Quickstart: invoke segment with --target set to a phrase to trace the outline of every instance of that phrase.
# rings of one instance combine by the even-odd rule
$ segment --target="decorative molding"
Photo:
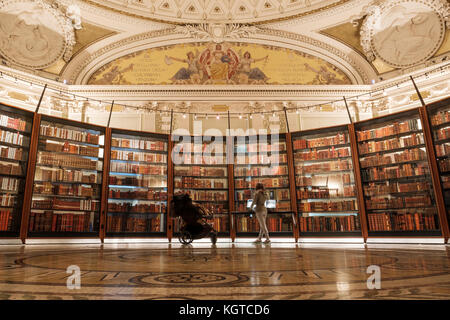
[[[218,43],[223,42],[227,40],[238,40],[241,38],[248,38],[253,35],[258,31],[258,27],[254,26],[237,24],[230,24],[208,23],[201,23],[203,24],[191,25],[175,26],[174,31],[177,33],[184,34],[185,36],[200,40],[211,41]]]
[[[57,1],[50,4],[43,0],[5,0],[0,2],[0,54],[12,65],[34,70],[43,69],[53,64],[61,58],[68,62],[72,55],[72,49],[76,42],[75,37],[74,28],[81,28],[81,23],[79,11],[74,5],[67,8],[60,6]]]
[[[378,1],[363,10],[362,16],[366,15],[360,30],[361,37],[360,41],[367,59],[373,61],[378,58],[390,66],[397,68],[407,68],[425,62],[435,54],[443,42],[446,28],[450,28],[450,4],[445,0],[389,0],[387,1]],[[415,29],[415,25],[421,25],[421,30]]]

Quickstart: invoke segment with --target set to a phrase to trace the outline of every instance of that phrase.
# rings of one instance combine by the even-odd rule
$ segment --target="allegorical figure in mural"
[[[251,64],[256,62],[265,60],[267,63],[268,55],[262,58],[257,59],[253,59],[248,51],[246,51],[239,61],[238,74],[238,82],[246,84],[248,83],[255,84],[262,84],[266,83],[269,78],[258,68],[251,68]]]
[[[168,65],[172,64],[172,60],[180,62],[187,63],[189,67],[179,69],[175,75],[171,79],[174,84],[199,83],[200,83],[203,77],[203,71],[199,62],[198,57],[198,50],[195,55],[191,50],[187,54],[187,59],[181,59],[174,57],[166,56],[165,60]]]
[[[350,82],[345,80],[341,80],[337,78],[335,73],[331,72],[324,66],[323,65],[319,67],[319,71],[309,65],[308,63],[305,63],[305,68],[315,73],[316,75],[313,81],[307,84],[315,85],[319,85],[340,84],[351,84]]]
[[[134,64],[130,64],[130,65],[120,70],[118,65],[112,67],[108,72],[104,73],[100,79],[94,79],[91,83],[91,84],[98,85],[102,85],[123,84],[127,84],[125,80],[123,78],[123,74],[129,71],[133,71]]]
[[[239,58],[232,48],[224,49],[221,44],[217,44],[213,50],[208,48],[202,52],[200,59],[201,64],[203,65],[208,77],[204,84],[231,83],[235,83],[231,80],[235,73],[239,62]]]

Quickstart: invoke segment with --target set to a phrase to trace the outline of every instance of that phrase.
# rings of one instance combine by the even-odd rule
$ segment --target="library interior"
[[[448,0],[186,0],[4,0],[0,6],[0,300],[159,299],[233,300],[388,299],[450,299],[450,4]]]

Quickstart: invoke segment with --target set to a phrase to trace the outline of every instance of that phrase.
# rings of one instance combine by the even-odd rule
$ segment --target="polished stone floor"
[[[197,243],[187,246],[177,244],[160,243],[156,244],[55,245],[0,246],[0,299],[193,299],[384,299],[450,299],[450,247],[446,245],[433,245],[323,244],[318,245],[287,243],[258,244],[246,243],[220,243],[215,246],[205,243]],[[67,287],[68,278],[74,275],[67,273],[67,267],[76,265],[80,268],[81,289],[71,289]],[[368,273],[369,266],[379,267],[381,289],[368,289],[368,280],[373,286],[376,274]]]

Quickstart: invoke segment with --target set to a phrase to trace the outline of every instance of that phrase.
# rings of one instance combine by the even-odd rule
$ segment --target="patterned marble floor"
[[[212,245],[204,243],[195,243],[189,246],[162,244],[60,245],[0,246],[0,299],[165,299],[246,299],[450,299],[450,247],[445,245],[320,245],[273,243],[269,245],[245,243]],[[73,265],[79,266],[81,274],[81,289],[71,289],[67,288],[67,280],[72,274],[67,274],[67,268]],[[370,265],[379,266],[381,278],[381,289],[368,289],[367,281],[371,274],[366,272]]]

